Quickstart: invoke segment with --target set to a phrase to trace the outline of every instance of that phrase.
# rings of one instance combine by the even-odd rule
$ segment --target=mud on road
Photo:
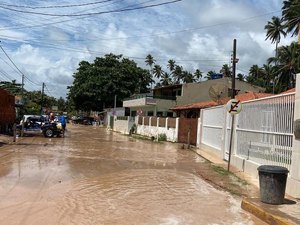
[[[150,141],[136,139],[109,131],[103,128],[87,126],[69,125],[65,138],[46,138],[39,136],[18,138],[16,143],[2,146],[0,152],[0,224],[95,224],[199,224],[264,224],[240,209],[240,195],[244,195],[252,190],[250,186],[233,176],[227,174],[221,169],[213,165],[193,152],[185,149],[181,149],[181,145],[169,143],[157,143]],[[224,191],[223,187],[230,191]]]

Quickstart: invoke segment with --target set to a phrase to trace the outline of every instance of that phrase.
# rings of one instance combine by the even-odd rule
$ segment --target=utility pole
[[[42,116],[43,110],[43,105],[44,91],[45,83],[43,82],[42,86],[41,99],[41,108],[40,113]]]
[[[235,97],[235,85],[236,69],[236,64],[238,60],[236,58],[236,39],[234,39],[233,42],[233,49],[232,64],[232,89],[231,98],[234,99]]]
[[[24,98],[23,100],[24,96],[24,74],[22,74],[21,87],[21,98],[23,104]]]
[[[234,39],[233,42],[233,48],[232,65],[232,85],[231,89],[232,89],[231,95],[231,99],[234,99],[235,97],[235,86],[236,68],[236,64],[238,61],[238,59],[236,57],[236,39]],[[232,148],[233,137],[233,133],[235,117],[233,113],[231,123],[231,131],[229,147],[228,165],[227,170],[230,171],[231,152]]]
[[[115,95],[114,98],[114,115],[116,115],[116,107],[117,95]]]

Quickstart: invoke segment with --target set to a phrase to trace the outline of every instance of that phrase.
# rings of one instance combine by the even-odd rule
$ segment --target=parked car
[[[92,125],[95,120],[93,117],[87,117],[79,116],[77,117],[72,117],[72,122],[75,124]]]
[[[21,135],[22,130],[23,128],[23,134],[42,134],[46,137],[53,137],[54,135],[58,136],[62,135],[63,132],[61,124],[57,122],[52,122],[50,123],[45,116],[35,115],[24,115],[19,125],[17,125],[16,129],[17,135]]]

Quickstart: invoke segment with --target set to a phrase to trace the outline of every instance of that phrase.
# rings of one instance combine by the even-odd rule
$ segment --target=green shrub
[[[158,141],[167,141],[167,135],[164,133],[160,134],[158,136]]]

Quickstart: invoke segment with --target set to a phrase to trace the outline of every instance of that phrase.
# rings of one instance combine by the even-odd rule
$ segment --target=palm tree
[[[155,60],[151,54],[148,54],[146,57],[145,61],[147,66],[148,64],[150,67],[150,72],[152,79],[153,77],[153,71],[152,66],[155,62]],[[152,88],[152,81],[151,83],[151,90]]]
[[[264,86],[264,82],[263,78],[264,76],[262,68],[261,69],[258,65],[254,65],[249,69],[249,73],[247,77],[246,76],[246,81],[249,83],[254,84],[252,85]]]
[[[187,71],[183,71],[182,74],[182,79],[184,83],[193,83],[195,80],[192,73],[191,73]]]
[[[200,82],[203,75],[202,72],[198,69],[196,69],[195,73],[194,71],[194,76],[197,81],[199,81],[200,79]]]
[[[261,76],[262,78],[263,73],[261,68],[257,65],[253,65],[250,69],[249,71],[249,75],[256,79],[260,78]]]
[[[173,70],[174,71],[176,64],[175,60],[171,59],[169,60],[168,61],[168,65],[167,66],[172,74]]]
[[[224,64],[222,67],[221,71],[220,69],[220,74],[221,72],[224,76],[225,77],[231,77],[231,73],[232,75],[230,67],[229,68],[228,64]]]
[[[272,61],[277,60],[278,62],[277,71],[278,69],[278,81],[279,85],[282,89],[277,91],[283,91],[289,88],[294,87],[295,87],[295,75],[300,72],[300,46],[295,42],[294,41],[291,45],[278,48],[278,56],[276,60],[274,57],[268,59],[269,62],[274,62]]]
[[[212,80],[212,76],[217,73],[214,71],[208,71],[207,75],[203,78],[206,78],[208,80]]]
[[[292,37],[293,36],[298,34],[299,45],[300,43],[300,0],[286,0],[283,2],[282,13],[283,20],[285,23],[286,28],[287,26],[287,31],[288,33],[292,33]]]
[[[166,72],[164,72],[161,77],[160,82],[162,86],[166,86],[172,84],[172,81],[170,77],[170,74]]]
[[[277,57],[278,51],[277,53],[278,45],[279,44],[281,39],[281,35],[286,36],[286,32],[284,30],[283,19],[281,19],[278,17],[273,16],[272,19],[272,21],[268,21],[267,25],[265,26],[265,30],[267,30],[266,37],[266,39],[264,40],[270,39],[271,41],[271,43],[276,43],[275,50],[275,57]]]
[[[241,81],[244,81],[245,79],[245,75],[244,75],[240,73],[237,74],[237,79]]]
[[[272,66],[271,64],[264,64],[262,68],[263,77],[264,83],[264,87],[266,87],[266,91],[268,92],[272,92],[274,95],[275,89],[275,78],[276,76],[275,71],[276,66]]]
[[[174,82],[175,84],[179,84],[182,78],[183,69],[182,66],[176,65],[175,67],[172,76],[173,74]]]
[[[162,75],[163,74],[163,70],[162,70],[161,66],[156,64],[155,66],[154,64],[153,72],[154,76],[159,79]]]

